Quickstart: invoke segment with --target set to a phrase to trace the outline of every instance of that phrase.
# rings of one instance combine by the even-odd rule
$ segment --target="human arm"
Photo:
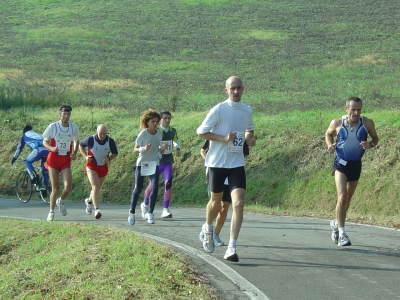
[[[109,142],[111,155],[107,156],[103,161],[105,163],[109,163],[110,161],[115,159],[118,155],[118,150],[115,141],[111,138],[109,136]]]
[[[245,136],[246,141],[248,145],[248,146],[252,147],[255,146],[256,142],[256,140],[254,136],[254,130],[248,130],[250,131],[246,131]]]
[[[325,140],[327,147],[327,151],[331,154],[333,154],[335,151],[336,147],[336,143],[334,142],[334,138],[337,134],[337,130],[338,122],[342,121],[340,120],[342,119],[334,119],[336,120],[332,120],[325,134]]]
[[[366,128],[371,139],[370,141],[361,141],[360,143],[364,150],[369,149],[370,149],[374,147],[378,144],[379,140],[378,136],[376,131],[374,122],[370,119],[366,118],[364,118],[364,125]]]
[[[76,160],[77,157],[76,156],[79,149],[79,140],[75,141],[74,140],[73,145],[72,152],[70,156],[72,160]]]

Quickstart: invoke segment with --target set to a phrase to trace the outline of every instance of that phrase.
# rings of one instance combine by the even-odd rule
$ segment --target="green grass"
[[[139,236],[132,232],[115,228],[54,222],[13,220],[1,219],[2,229],[0,235],[0,299],[164,299],[217,299],[215,291],[204,279],[203,275],[189,263],[188,257],[177,253],[166,247]]]
[[[266,113],[279,111],[284,105],[285,109],[332,109],[351,94],[369,100],[370,107],[385,108],[398,107],[399,91],[396,80],[399,76],[397,14],[398,4],[394,1],[361,1],[328,3],[321,1],[310,3],[306,1],[159,1],[135,1],[135,5],[128,1],[96,1],[92,0],[72,1],[52,1],[4,0],[0,5],[1,28],[0,63],[0,87],[9,93],[0,97],[1,107],[39,105],[48,107],[67,101],[74,105],[101,106],[115,105],[133,109],[136,114],[150,106],[173,108],[178,111],[191,111],[206,110],[217,101],[214,96],[220,92],[223,80],[234,73],[244,78],[247,90],[251,92],[251,102],[261,111]],[[43,99],[41,103],[31,102],[31,98]]]

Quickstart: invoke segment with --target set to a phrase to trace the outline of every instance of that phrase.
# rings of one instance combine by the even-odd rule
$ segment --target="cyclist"
[[[45,191],[48,184],[49,179],[49,175],[44,163],[48,154],[48,150],[43,146],[43,137],[39,134],[32,130],[32,125],[26,125],[23,129],[23,134],[19,141],[17,148],[12,159],[12,166],[17,159],[26,145],[31,151],[25,159],[25,163],[29,174],[31,178],[32,183],[39,185],[38,177],[34,169],[33,163],[41,159],[42,161],[41,165],[42,171],[44,178],[44,186],[39,187],[39,189]]]

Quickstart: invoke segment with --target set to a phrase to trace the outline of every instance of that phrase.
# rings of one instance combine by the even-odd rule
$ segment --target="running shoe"
[[[172,218],[172,214],[169,210],[168,208],[163,208],[162,215],[161,213],[161,218]]]
[[[227,250],[224,256],[224,259],[230,261],[234,262],[238,262],[239,260],[239,258],[236,252],[236,247],[231,247],[233,246],[229,245]]]
[[[351,246],[351,243],[348,237],[344,232],[341,236],[339,236],[338,246]]]
[[[336,244],[338,244],[339,234],[338,227],[336,219],[335,219],[330,222],[330,226],[332,230],[332,234],[331,237],[332,241]]]
[[[135,214],[129,212],[128,221],[130,225],[134,225],[135,223]]]
[[[47,221],[53,221],[54,219],[54,212],[49,212],[49,213],[47,217]]]
[[[213,234],[214,244],[216,246],[221,246],[225,245],[223,241],[219,238],[219,234]],[[199,235],[199,238],[202,243],[204,240],[204,233],[202,230]]]
[[[84,202],[85,202],[86,206],[86,214],[91,215],[92,211],[92,203],[89,198],[86,198]]]
[[[146,203],[142,202],[140,208],[141,206],[142,217],[143,219],[147,219],[146,215],[148,211],[148,206],[144,204]]]
[[[146,214],[148,218],[148,223],[151,224],[155,224],[154,217],[154,213],[148,213]]]
[[[219,234],[215,234],[214,232],[213,237],[215,246],[223,246],[224,244],[224,242],[220,239]]]
[[[67,210],[66,208],[65,201],[64,201],[60,198],[59,197],[56,201],[56,205],[57,205],[62,216],[66,216],[67,214]]]
[[[95,219],[100,219],[102,215],[103,214],[101,214],[99,209],[96,209],[95,212],[95,216],[94,214]]]
[[[206,232],[206,223],[202,225],[203,239],[203,246],[204,250],[208,253],[212,253],[214,251],[215,245],[214,247],[213,231],[208,232],[207,230]]]

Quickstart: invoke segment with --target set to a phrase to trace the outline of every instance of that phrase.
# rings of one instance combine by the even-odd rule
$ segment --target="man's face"
[[[164,113],[161,117],[161,122],[160,122],[162,127],[166,128],[169,127],[171,119],[171,115],[165,114]]]
[[[68,123],[71,115],[71,112],[67,111],[69,112],[65,111],[60,111],[62,112],[59,112],[61,122],[64,123]]]
[[[107,135],[107,130],[103,129],[97,131],[97,135],[100,141],[101,139],[101,141],[105,140],[105,139]]]
[[[349,106],[346,106],[345,109],[346,110],[349,122],[353,122],[354,123],[358,122],[359,119],[361,114],[362,108],[362,103],[360,102],[350,101]]]
[[[225,91],[228,95],[230,100],[235,102],[239,102],[241,99],[242,94],[244,90],[241,80],[234,80],[229,83],[227,83],[227,85],[225,89],[224,88]]]

